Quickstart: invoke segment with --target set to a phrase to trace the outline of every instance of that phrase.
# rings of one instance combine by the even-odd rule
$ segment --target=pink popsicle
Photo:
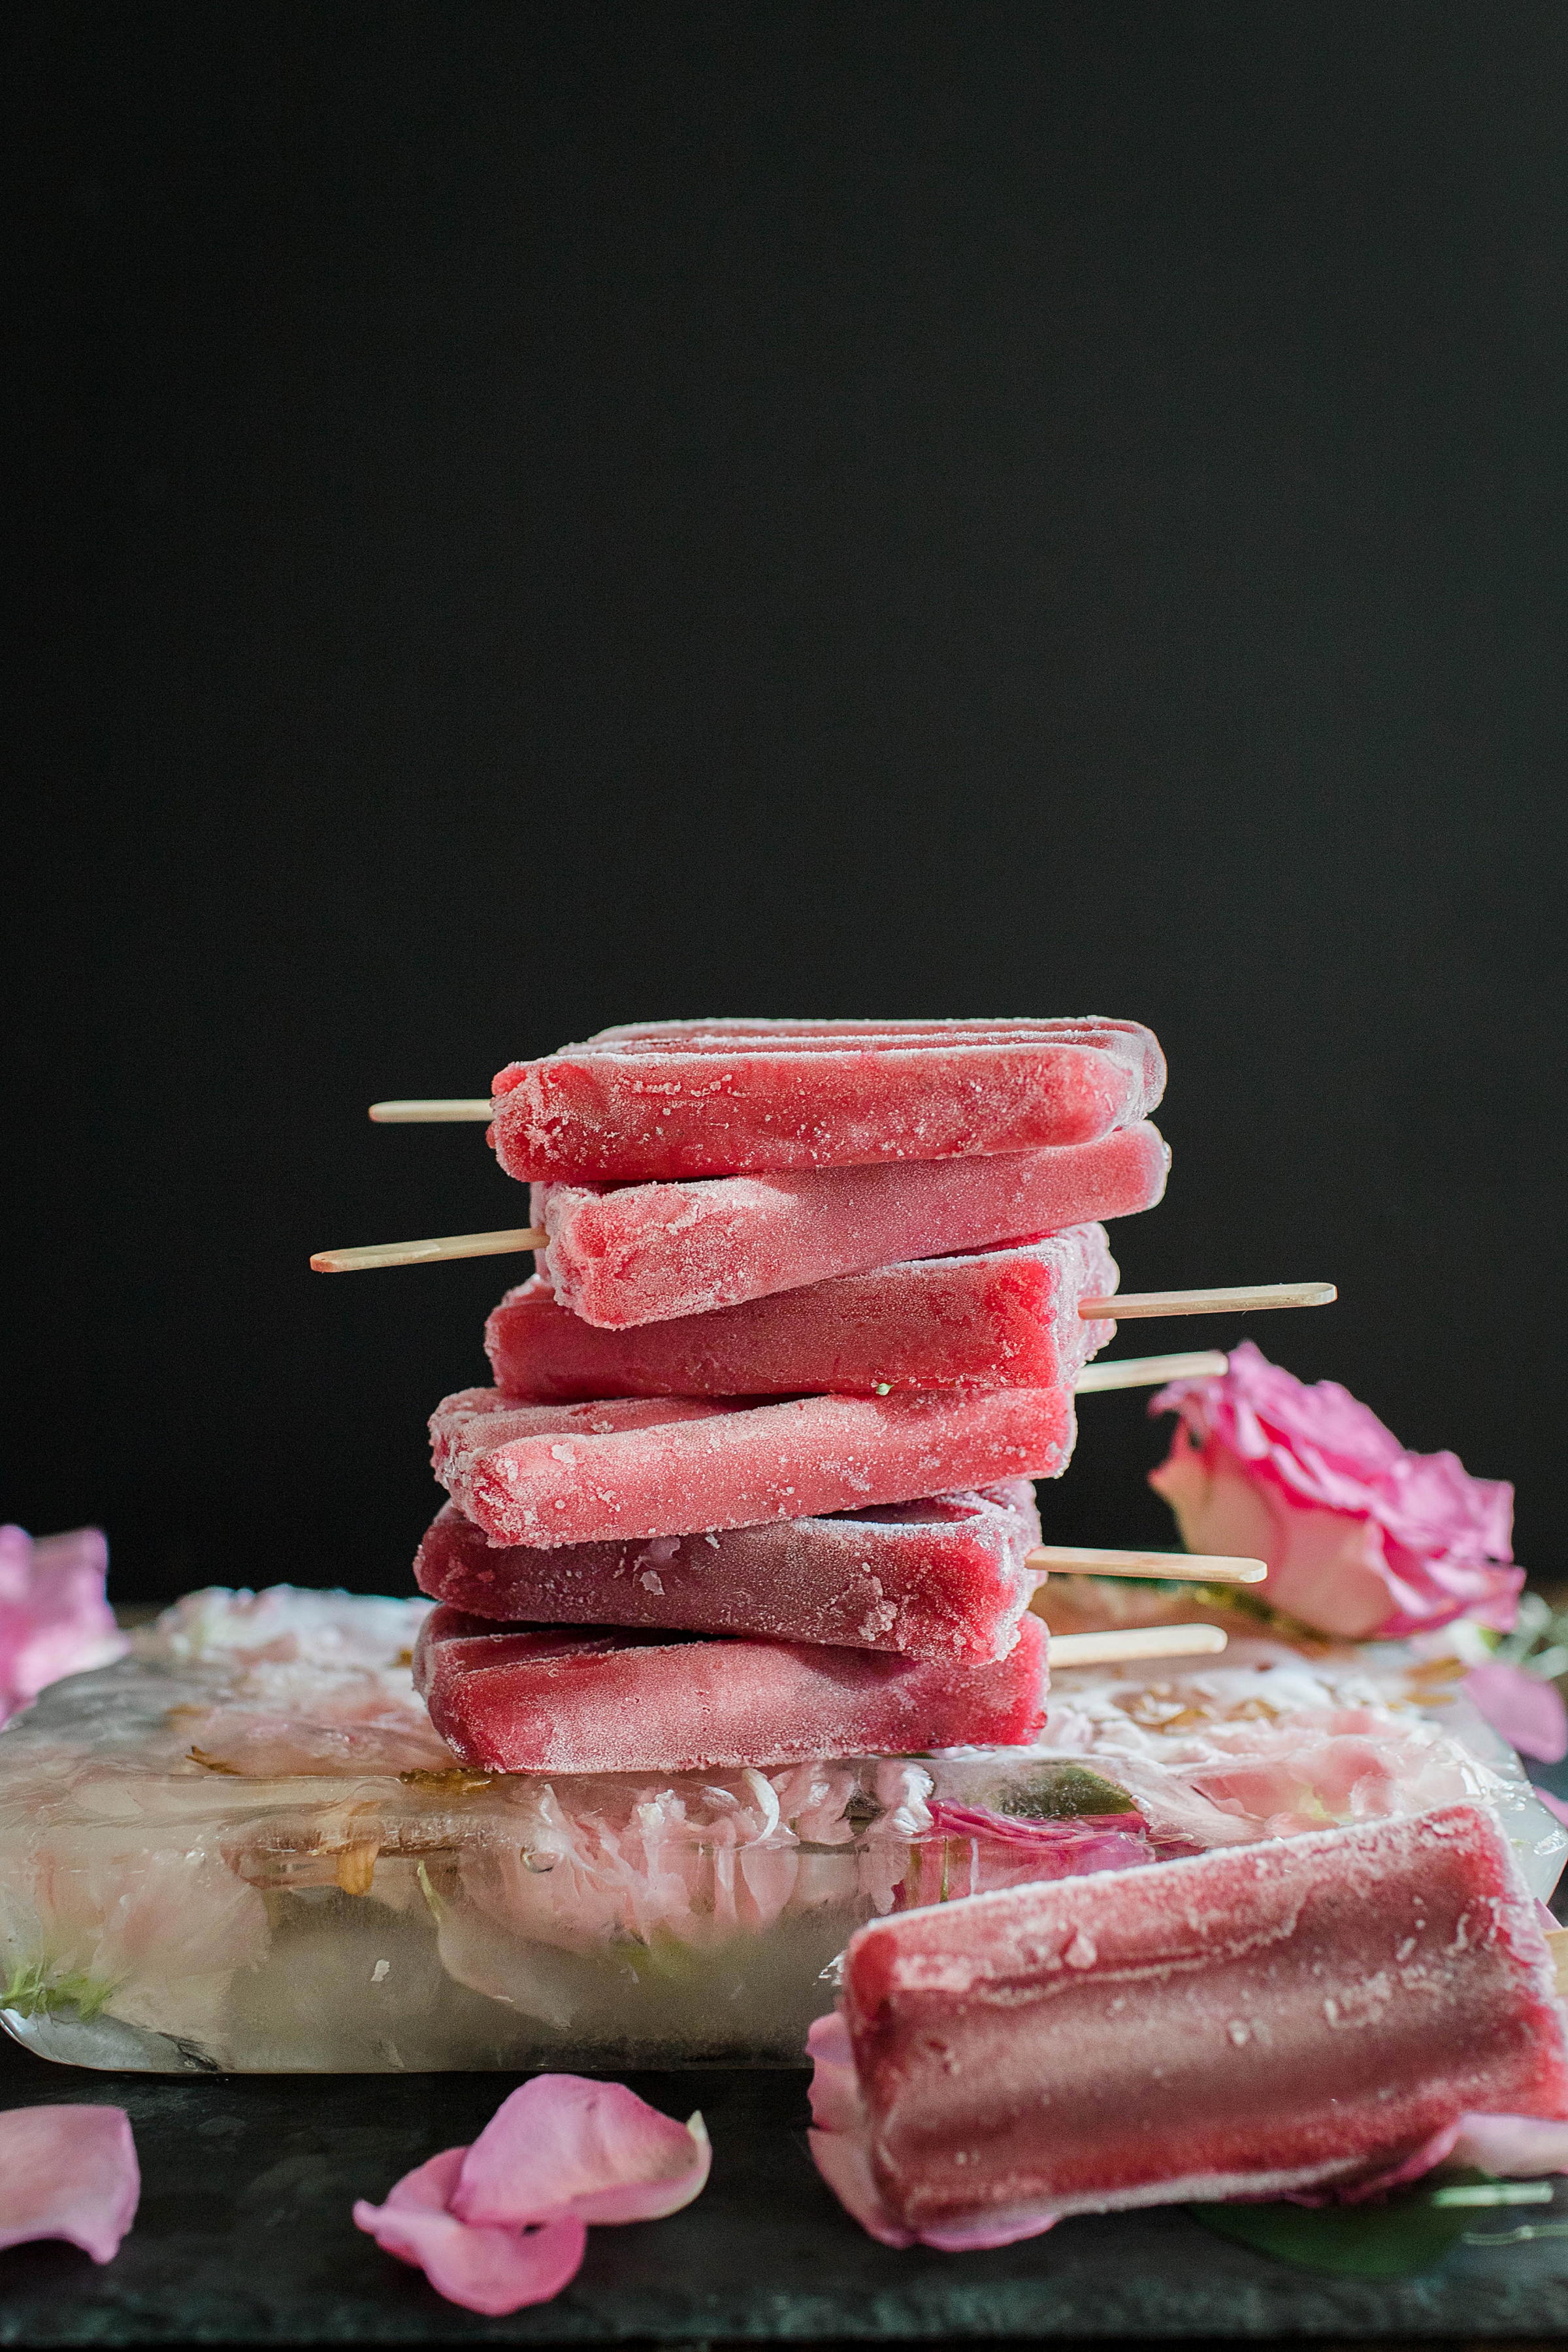
[[[758,1404],[734,1400],[626,1399],[572,1404],[517,1403],[492,1389],[474,1388],[444,1399],[431,1419],[434,1474],[470,1519],[499,1543],[545,1547],[720,1530],[867,1507],[1016,1477],[1053,1477],[1066,1466],[1075,1433],[1070,1393],[1060,1390],[958,1390],[873,1397],[813,1396]]]
[[[1025,1617],[1016,1648],[1002,1661],[979,1666],[938,1664],[884,1652],[751,1640],[718,1641],[593,1630],[576,1633],[499,1631],[456,1611],[439,1607],[425,1622],[415,1654],[414,1674],[436,1728],[464,1763],[489,1770],[564,1773],[737,1768],[850,1755],[922,1752],[935,1746],[1027,1743],[1044,1724],[1048,1643],[1037,1619]]]
[[[478,1617],[511,1622],[617,1624],[888,1650],[937,1661],[981,1664],[1005,1655],[1016,1643],[1019,1619],[1040,1580],[1023,1557],[1040,1539],[1039,1516],[1029,1482],[1017,1479],[978,1492],[958,1493],[838,1517],[790,1519],[716,1532],[542,1549],[497,1549],[449,1502],[425,1535],[413,1566],[421,1591]]]
[[[546,1276],[510,1290],[487,1319],[485,1342],[497,1389],[537,1401],[601,1399],[621,1394],[725,1396],[822,1392],[871,1394],[954,1386],[1071,1387],[1089,1356],[1115,1334],[1113,1322],[1082,1320],[1077,1301],[1113,1292],[1119,1276],[1101,1226],[1089,1224],[1029,1244],[964,1255],[919,1260],[783,1292],[712,1312],[611,1330],[591,1325],[557,1304]]]
[[[613,1027],[542,1059],[509,1065],[495,1077],[492,1139],[503,1168],[519,1179],[587,1181],[664,1180],[996,1153],[1087,1141],[1145,1116],[1161,1097],[1166,1066],[1155,1039],[1141,1024],[1093,1017],[1052,1021],[815,1022],[721,1020]]]
[[[1156,1129],[1145,1121],[1086,1144],[1000,1155],[612,1189],[559,1184],[534,1186],[530,1219],[550,1235],[544,1259],[559,1302],[592,1324],[614,1328],[698,1314],[841,1276],[1040,1236],[1151,1207],[1163,1194],[1170,1154]]]
[[[1097,1876],[1010,1889],[873,1922],[850,1943],[842,1994],[874,2189],[894,2230],[1022,2237],[1062,2214],[1200,2199],[1280,2197],[1432,2159],[1442,2135],[1467,2111],[1568,2117],[1568,2056],[1551,1963],[1528,1892],[1496,1820],[1479,1805],[1466,1804]],[[841,2111],[813,2140],[821,2168],[854,2201],[853,2121]]]

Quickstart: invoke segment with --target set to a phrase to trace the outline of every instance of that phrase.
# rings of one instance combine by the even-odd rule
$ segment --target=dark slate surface
[[[452,2307],[350,2225],[355,2196],[381,2197],[402,2172],[444,2146],[472,2138],[512,2083],[503,2076],[162,2077],[88,2074],[49,2065],[6,2043],[0,2057],[0,2102],[117,2102],[131,2112],[144,2178],[141,2213],[117,2260],[100,2270],[75,2250],[53,2243],[0,2253],[0,2342],[10,2344],[250,2343],[883,2341],[1198,2337],[1544,2336],[1568,2330],[1568,2238],[1508,2248],[1459,2247],[1438,2270],[1411,2281],[1377,2284],[1301,2273],[1213,2237],[1179,2210],[1071,2221],[1028,2245],[966,2258],[880,2249],[843,2216],[815,2178],[805,2147],[805,2075],[792,2073],[650,2074],[630,2078],[644,2097],[674,2115],[702,2105],[716,2146],[712,2184],[694,2208],[660,2224],[594,2231],[577,2282],[552,2305],[487,2321]]]

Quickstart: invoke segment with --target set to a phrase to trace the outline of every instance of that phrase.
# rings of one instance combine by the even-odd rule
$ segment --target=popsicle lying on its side
[[[1164,1192],[1170,1155],[1156,1128],[1144,1121],[1086,1144],[992,1156],[610,1189],[549,1183],[533,1187],[530,1222],[549,1236],[543,1258],[558,1301],[591,1323],[611,1328],[695,1315],[846,1275],[1030,1239],[1150,1208]]]
[[[760,1403],[686,1398],[624,1399],[571,1404],[519,1402],[476,1387],[445,1398],[431,1418],[434,1472],[467,1517],[500,1543],[545,1547],[716,1531],[857,1508],[1015,1477],[1053,1477],[1066,1466],[1075,1434],[1071,1393],[1061,1390],[958,1390],[865,1398],[825,1395]]]
[[[1568,2056],[1552,1965],[1530,1896],[1499,1823],[1479,1805],[1460,1802],[1421,1814],[1222,1850],[1142,1869],[988,1894],[872,1923],[848,1947],[839,2018],[812,2031],[819,2067],[812,2149],[823,2176],[870,2230],[892,2242],[977,2247],[1030,2235],[1063,2215],[1197,2199],[1271,2198],[1418,2172],[1442,2157],[1467,2112],[1568,2118]]]
[[[1025,1745],[1045,1722],[1047,1638],[1037,1619],[1024,1619],[1016,1648],[1004,1659],[983,1666],[944,1664],[877,1651],[751,1640],[720,1641],[608,1631],[499,1631],[492,1624],[442,1606],[428,1617],[415,1650],[414,1676],[436,1728],[463,1763],[486,1770],[565,1773],[743,1768],[855,1755],[921,1751],[932,1746]]]
[[[836,1517],[789,1518],[767,1525],[628,1541],[497,1549],[452,1503],[444,1506],[423,1540],[413,1569],[421,1591],[480,1618],[512,1622],[631,1625],[896,1651],[919,1658],[978,1664],[1004,1656],[1017,1643],[1019,1622],[1040,1579],[1023,1560],[1040,1535],[1032,1488],[1021,1480]]]
[[[1113,1293],[1119,1275],[1102,1227],[1091,1223],[1030,1243],[969,1255],[925,1259],[789,1290],[707,1313],[611,1330],[591,1325],[557,1304],[548,1276],[538,1275],[507,1293],[487,1320],[485,1343],[498,1390],[535,1401],[601,1400],[620,1394],[724,1396],[826,1392],[872,1394],[958,1386],[1071,1387],[1088,1358],[1115,1335],[1113,1321],[1081,1319],[1077,1302]]]
[[[494,1078],[492,1140],[506,1171],[528,1180],[642,1181],[818,1168],[1024,1150],[1039,1145],[1082,1143],[1143,1117],[1159,1101],[1166,1072],[1156,1040],[1142,1024],[1094,1017],[1063,1020],[849,1022],[717,1020],[622,1025],[537,1060],[509,1065]]]

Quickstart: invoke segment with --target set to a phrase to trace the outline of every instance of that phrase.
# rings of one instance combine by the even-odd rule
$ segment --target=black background
[[[1298,1372],[1343,1378],[1410,1443],[1518,1482],[1520,1556],[1547,1572],[1560,1560],[1563,801],[1568,457],[1568,13],[1561,5],[844,0],[844,5],[312,5],[8,10],[14,421],[4,451],[18,537],[9,935],[5,1510],[41,1531],[94,1517],[110,1529],[120,1598],[283,1578],[397,1590],[433,1504],[421,1423],[442,1391],[482,1376],[480,1321],[518,1261],[324,1280],[306,1271],[311,1247],[519,1222],[525,1206],[471,1129],[372,1130],[362,1111],[380,1094],[483,1092],[493,1068],[619,1019],[705,1013],[1115,1013],[1149,1021],[1169,1051],[1170,1196],[1113,1237],[1129,1286],[1326,1276],[1343,1303],[1253,1328]],[[1160,1445],[1138,1396],[1086,1400],[1078,1461],[1046,1501],[1048,1533],[1107,1543],[1171,1536],[1141,1474]],[[1122,1351],[1233,1340],[1236,1324],[1129,1327]]]

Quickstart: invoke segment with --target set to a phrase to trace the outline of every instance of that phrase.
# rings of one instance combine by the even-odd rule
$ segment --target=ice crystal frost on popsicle
[[[500,1542],[540,1547],[718,1530],[896,1501],[1016,1476],[1053,1477],[1066,1465],[1075,1433],[1070,1393],[1058,1390],[951,1391],[879,1397],[806,1396],[772,1403],[667,1397],[540,1405],[510,1401],[493,1389],[469,1389],[442,1401],[431,1421],[434,1473],[468,1517]]]
[[[1142,1121],[1087,1144],[997,1156],[613,1187],[591,1181],[537,1183],[530,1196],[531,1222],[549,1235],[543,1260],[559,1301],[590,1323],[612,1328],[696,1315],[842,1276],[1023,1240],[1148,1209],[1163,1196],[1170,1156],[1158,1129]]]
[[[1026,1244],[891,1265],[705,1313],[613,1330],[595,1328],[559,1304],[547,1275],[508,1291],[486,1325],[486,1346],[498,1390],[534,1401],[579,1401],[628,1394],[733,1396],[826,1391],[867,1394],[950,1387],[1071,1387],[1090,1356],[1113,1334],[1113,1322],[1081,1318],[1078,1300],[1113,1294],[1119,1275],[1103,1228],[1092,1223]]]
[[[1019,1621],[1039,1580],[1024,1559],[1040,1531],[1030,1484],[1019,1479],[988,1488],[831,1517],[792,1518],[758,1527],[558,1548],[496,1547],[450,1503],[425,1536],[414,1565],[422,1590],[468,1612],[498,1621],[662,1627],[896,1651],[916,1657],[977,1664],[1004,1655],[1016,1641]]]
[[[1166,1066],[1154,1035],[1138,1024],[1092,1018],[1047,1021],[825,1022],[722,1020],[634,1024],[612,1029],[538,1060],[510,1065],[495,1077],[493,1139],[503,1167],[514,1176],[632,1181],[971,1156],[1087,1141],[1145,1116],[1162,1094]]]

